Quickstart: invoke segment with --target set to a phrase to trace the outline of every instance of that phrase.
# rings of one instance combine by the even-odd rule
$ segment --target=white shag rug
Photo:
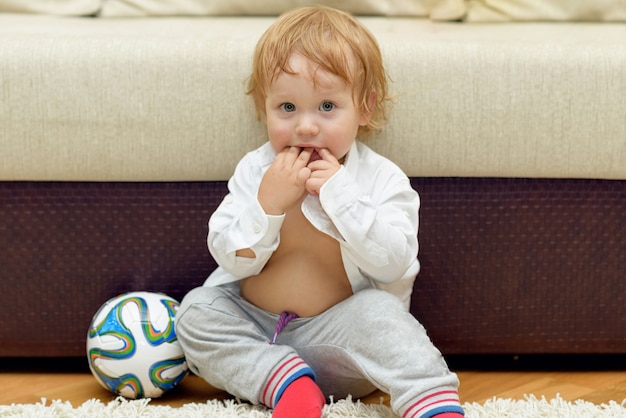
[[[98,400],[90,400],[77,407],[73,407],[69,402],[54,401],[49,403],[44,399],[38,404],[26,404],[0,405],[0,417],[72,418],[76,417],[129,418],[142,417],[157,418],[201,418],[237,418],[241,417],[254,418],[271,418],[271,410],[231,400],[222,401],[212,400],[204,404],[192,403],[176,408],[165,406],[150,405],[149,399],[137,400],[129,400],[119,398],[106,404]],[[545,398],[539,399],[531,395],[522,400],[500,399],[495,398],[482,404],[474,403],[467,403],[463,405],[466,412],[466,418],[524,418],[528,417],[551,418],[587,418],[626,417],[626,399],[620,404],[613,401],[608,404],[597,405],[583,401],[567,402],[559,396],[549,400]],[[346,399],[327,405],[324,410],[323,418],[398,418],[386,405],[372,405]]]

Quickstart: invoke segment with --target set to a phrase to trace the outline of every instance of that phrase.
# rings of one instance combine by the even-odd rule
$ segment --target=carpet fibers
[[[106,404],[98,400],[90,400],[75,408],[68,402],[53,401],[49,402],[45,399],[36,404],[24,404],[0,405],[0,417],[53,417],[57,418],[94,417],[128,418],[133,417],[193,418],[198,417],[233,418],[243,417],[256,418],[271,418],[271,411],[259,406],[254,406],[232,400],[222,401],[212,400],[205,403],[190,403],[178,408],[151,405],[148,399],[131,401],[119,398]],[[474,403],[464,403],[467,418],[505,418],[509,417],[522,418],[530,417],[563,418],[587,418],[626,417],[626,400],[620,404],[616,402],[598,405],[582,401],[567,402],[560,397],[549,399],[526,396],[524,400],[499,399],[495,398],[482,404]],[[386,405],[369,405],[347,399],[331,403],[325,407],[323,418],[351,417],[356,418],[398,418]]]

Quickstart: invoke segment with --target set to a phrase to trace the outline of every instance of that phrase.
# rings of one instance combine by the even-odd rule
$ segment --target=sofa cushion
[[[244,94],[254,43],[275,18],[259,17],[104,19],[65,18],[37,15],[0,15],[0,140],[4,162],[0,166],[0,180],[153,181],[226,180],[243,154],[266,141],[264,125],[255,120],[251,100]],[[389,89],[396,99],[386,128],[367,141],[374,149],[394,160],[410,176],[447,177],[517,177],[626,179],[626,26],[585,23],[471,24],[443,23],[413,18],[362,17],[379,40],[392,82]]]
[[[100,10],[101,0],[57,0],[53,1],[47,0],[0,0],[0,13],[38,13],[56,15],[85,16],[94,15]]]
[[[467,9],[465,21],[472,22],[517,21],[626,21],[626,0],[598,0],[588,1],[580,0],[574,1],[552,0],[471,0],[465,2]]]
[[[415,16],[423,13],[423,8],[420,4],[422,0],[323,0],[319,1],[305,0],[261,0],[164,0],[160,1],[146,0],[106,0],[103,5],[100,16],[106,17],[151,16],[185,16],[219,15],[223,16],[264,15],[275,16],[294,7],[312,4],[321,4],[341,9],[358,15],[410,15]]]
[[[310,0],[272,0],[262,1],[240,0],[165,0],[156,2],[149,0],[107,0],[102,5],[100,16],[107,17],[166,16],[221,16],[264,15],[275,16],[293,7],[308,4],[323,4],[345,10],[358,15],[401,16],[412,16],[429,17],[434,20],[462,20],[466,22],[542,21],[626,21],[626,2],[622,0],[573,1],[551,0],[373,0],[349,0],[345,1],[331,0],[314,1]]]

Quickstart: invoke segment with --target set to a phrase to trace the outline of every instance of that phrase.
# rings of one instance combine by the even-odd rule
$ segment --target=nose
[[[315,120],[312,116],[308,115],[301,115],[297,122],[296,129],[296,134],[300,136],[316,136],[319,132],[319,128]]]

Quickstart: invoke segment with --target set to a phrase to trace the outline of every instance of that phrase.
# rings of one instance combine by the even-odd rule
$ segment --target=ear
[[[256,115],[257,120],[267,125],[267,121],[266,104],[264,99],[260,100],[255,98],[254,102]]]
[[[365,126],[369,123],[371,116],[372,111],[375,105],[377,96],[376,91],[372,90],[370,93],[368,100],[368,108],[366,109],[362,109],[360,123],[361,126]]]

